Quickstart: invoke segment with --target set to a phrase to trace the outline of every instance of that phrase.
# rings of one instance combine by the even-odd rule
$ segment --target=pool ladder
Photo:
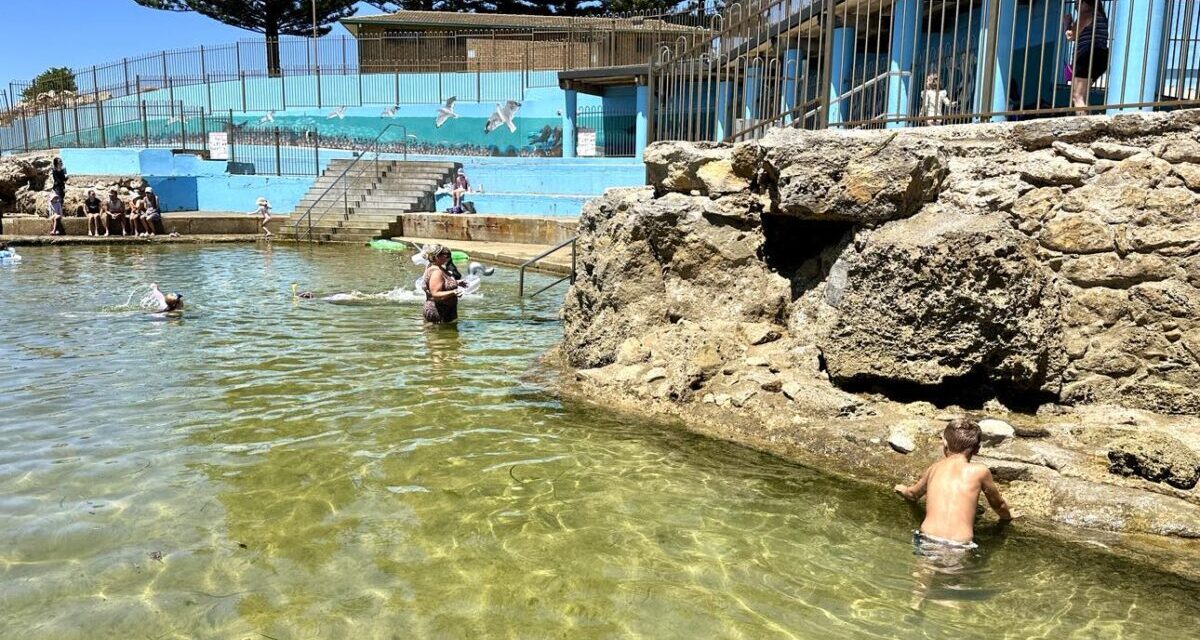
[[[572,285],[575,281],[577,256],[576,255],[576,247],[577,235],[522,263],[519,268],[518,295],[519,299],[524,300],[525,282],[525,274],[527,269],[549,256],[569,246],[571,251],[571,257],[570,272],[565,276],[536,291],[529,296],[531,298],[565,281],[569,280]]]

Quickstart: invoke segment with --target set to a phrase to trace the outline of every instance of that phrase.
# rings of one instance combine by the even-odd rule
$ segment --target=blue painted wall
[[[254,201],[261,196],[271,200],[274,212],[289,214],[315,181],[313,177],[270,176],[256,175],[247,176],[227,174],[225,161],[205,161],[196,156],[184,154],[176,155],[165,149],[63,149],[62,156],[69,173],[77,175],[141,175],[159,196],[165,211],[249,212],[255,208]]]

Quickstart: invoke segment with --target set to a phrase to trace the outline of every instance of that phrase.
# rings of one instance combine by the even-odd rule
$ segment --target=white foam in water
[[[336,303],[371,302],[388,302],[399,303],[424,302],[424,295],[422,291],[409,290],[401,287],[389,291],[376,293],[367,293],[355,290],[350,292],[333,294],[320,299],[324,301]]]

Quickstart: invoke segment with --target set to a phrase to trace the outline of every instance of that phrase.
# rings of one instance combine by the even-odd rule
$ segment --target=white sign
[[[229,160],[228,132],[208,132],[208,147],[210,154],[210,159],[217,160]]]
[[[576,152],[578,157],[593,157],[597,155],[596,140],[596,132],[593,130],[577,130],[577,135]]]
[[[476,51],[474,50],[468,50],[467,53],[467,57],[468,59],[472,59],[476,58]]]

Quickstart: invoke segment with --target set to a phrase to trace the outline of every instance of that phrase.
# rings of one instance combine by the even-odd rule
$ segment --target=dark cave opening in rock
[[[984,368],[976,368],[965,375],[945,380],[939,384],[922,384],[885,378],[860,376],[850,379],[836,379],[831,381],[838,387],[847,392],[879,395],[899,403],[928,402],[939,408],[954,406],[970,411],[981,411],[989,400],[996,400],[1012,411],[1033,414],[1042,404],[1058,402],[1057,396],[1051,392],[1016,388],[1001,381],[987,378]]]
[[[823,280],[834,262],[851,239],[854,225],[846,222],[805,220],[786,215],[762,214],[762,227],[764,238],[762,258],[769,268],[790,281],[794,300]]]

